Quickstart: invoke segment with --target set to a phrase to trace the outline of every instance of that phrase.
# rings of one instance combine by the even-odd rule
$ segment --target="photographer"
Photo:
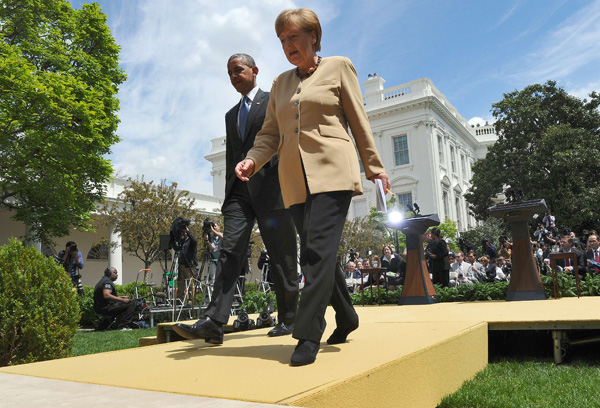
[[[224,235],[221,233],[219,224],[211,221],[207,218],[203,226],[203,237],[206,243],[211,256],[211,261],[208,273],[208,282],[211,286],[214,284],[216,272],[217,264],[220,254],[221,243]]]
[[[179,255],[178,262],[177,289],[177,299],[183,302],[185,296],[186,280],[190,280],[193,276],[193,271],[198,264],[196,255],[197,253],[197,240],[186,224],[185,228],[184,239]],[[189,221],[185,220],[189,223]]]
[[[78,251],[77,244],[73,241],[68,241],[64,250],[60,251],[56,257],[56,262],[62,265],[66,272],[70,274],[72,282],[73,288],[77,290],[78,294],[83,294],[83,287],[79,270],[84,268],[82,253]]]

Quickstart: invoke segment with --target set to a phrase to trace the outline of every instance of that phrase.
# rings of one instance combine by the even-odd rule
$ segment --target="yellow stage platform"
[[[324,342],[334,329],[335,321],[331,307],[327,313],[328,326],[315,364],[302,367],[289,367],[289,359],[296,342],[290,336],[271,338],[266,336],[267,328],[225,335],[225,343],[220,346],[209,345],[202,340],[165,343],[128,350],[1,368],[0,372],[91,384],[223,399],[222,407],[237,401],[308,407],[435,407],[443,397],[453,392],[487,365],[488,353],[487,330],[600,328],[600,297],[514,302],[494,301],[402,306],[382,306],[356,307],[360,317],[360,328],[350,335],[348,343],[332,346]],[[12,381],[18,376],[9,376]]]

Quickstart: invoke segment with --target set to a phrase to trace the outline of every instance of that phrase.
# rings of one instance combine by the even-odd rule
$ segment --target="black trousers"
[[[354,309],[346,286],[345,275],[336,258],[338,248],[352,195],[352,191],[336,191],[309,195],[305,203],[294,205],[290,207],[296,228],[300,236],[301,245],[300,252],[300,265],[305,278],[304,286],[293,333],[293,337],[300,340],[320,341],[326,326],[324,317],[327,306],[330,302],[336,313],[336,322],[338,329],[353,328],[358,325],[358,317]]]
[[[271,261],[272,274],[278,309],[278,321],[287,324],[295,323],[298,300],[298,286],[296,233],[290,212],[284,209],[268,210],[253,204],[246,187],[242,184],[231,196],[223,206],[223,210],[225,229],[217,269],[212,300],[204,314],[219,323],[226,324],[229,318],[237,281],[241,271],[243,262],[247,262],[246,257],[251,234],[256,220]]]
[[[137,305],[136,302],[131,301],[127,303],[119,302],[111,303],[107,306],[99,310],[98,313],[106,316],[113,317],[117,317],[118,321],[118,329],[123,328],[131,326]]]

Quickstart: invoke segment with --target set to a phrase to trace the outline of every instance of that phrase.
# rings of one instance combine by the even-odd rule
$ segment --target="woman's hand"
[[[238,178],[243,181],[249,181],[249,176],[253,174],[255,165],[254,161],[250,159],[245,159],[238,163],[235,168],[235,172]]]
[[[387,192],[390,190],[391,186],[388,175],[384,173],[382,173],[377,175],[370,178],[370,180],[374,183],[375,183],[375,179],[377,179],[381,180],[384,191]]]

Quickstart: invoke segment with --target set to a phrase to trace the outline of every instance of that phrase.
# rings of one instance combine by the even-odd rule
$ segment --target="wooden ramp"
[[[501,301],[435,304],[408,306],[380,306],[356,307],[360,317],[360,328],[351,334],[348,343],[330,346],[324,342],[334,329],[334,315],[330,308],[327,313],[328,326],[315,364],[302,367],[289,367],[289,359],[296,342],[290,336],[271,338],[266,336],[267,328],[225,335],[225,343],[220,346],[209,345],[202,340],[165,343],[135,349],[1,368],[0,372],[101,385],[223,399],[229,402],[241,401],[304,407],[435,407],[443,397],[453,392],[487,365],[488,351],[487,329],[534,328],[597,328],[600,324],[600,298],[590,298],[510,302]]]

